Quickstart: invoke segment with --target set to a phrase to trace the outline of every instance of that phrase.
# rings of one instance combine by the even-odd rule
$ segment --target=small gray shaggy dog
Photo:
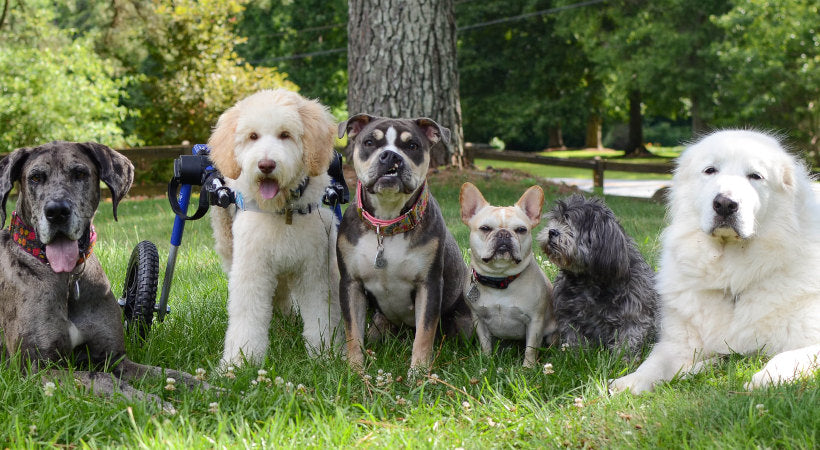
[[[644,343],[654,342],[659,297],[654,287],[654,272],[641,255],[634,242],[625,232],[610,209],[600,199],[574,195],[557,202],[547,215],[548,225],[537,235],[537,241],[552,263],[558,265],[560,272],[554,282],[553,303],[562,343],[574,346],[585,343],[600,344],[612,350],[624,349],[633,355],[637,354]]]

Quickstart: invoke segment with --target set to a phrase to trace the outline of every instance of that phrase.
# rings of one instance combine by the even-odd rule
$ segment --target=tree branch
[[[2,15],[0,15],[0,30],[2,30],[4,23],[9,7],[11,0],[5,0],[3,8]]]

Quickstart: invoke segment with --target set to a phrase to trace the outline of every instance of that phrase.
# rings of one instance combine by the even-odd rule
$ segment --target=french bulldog
[[[466,295],[468,305],[471,309],[477,335],[483,352],[489,355],[492,351],[494,338],[524,340],[526,345],[523,366],[534,367],[537,361],[537,351],[546,336],[554,337],[557,326],[553,313],[552,296],[552,285],[535,261],[532,250],[532,229],[539,224],[544,195],[540,186],[531,186],[513,206],[505,207],[490,206],[476,186],[468,182],[462,185],[460,196],[461,218],[470,230],[471,273],[467,274],[468,291]]]
[[[367,310],[369,305],[374,309],[372,323],[367,332],[368,340],[376,340],[401,325],[415,328],[409,374],[414,377],[430,367],[435,336],[440,322],[443,335],[469,337],[473,333],[470,311],[464,300],[463,289],[467,268],[455,239],[446,227],[439,205],[431,194],[426,181],[431,151],[449,141],[450,131],[428,118],[402,119],[376,117],[358,113],[339,125],[339,138],[347,132],[353,163],[358,179],[356,204],[347,209],[340,224],[337,251],[340,274],[340,304],[346,332],[348,363],[356,370],[363,370]]]

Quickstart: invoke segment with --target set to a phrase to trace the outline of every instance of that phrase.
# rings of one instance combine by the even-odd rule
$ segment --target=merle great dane
[[[130,187],[133,180],[134,167],[126,157],[101,144],[56,141],[39,147],[17,149],[0,162],[1,226],[5,227],[7,198],[15,183],[19,181],[19,195],[9,229],[0,230],[0,325],[4,338],[0,348],[10,355],[19,350],[24,362],[34,371],[48,370],[53,377],[53,365],[71,357],[78,363],[88,367],[93,371],[73,371],[74,378],[97,394],[108,395],[118,391],[127,398],[146,399],[159,403],[159,397],[133,389],[127,382],[149,375],[173,377],[191,387],[201,384],[191,374],[134,363],[126,357],[120,308],[110,288],[110,284],[92,248],[96,236],[91,222],[100,200],[100,179],[110,188],[115,220],[118,204]],[[117,379],[98,370],[109,367]]]

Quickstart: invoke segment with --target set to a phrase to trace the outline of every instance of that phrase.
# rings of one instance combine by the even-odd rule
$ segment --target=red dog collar
[[[362,208],[363,188],[361,181],[357,182],[357,210],[362,221],[371,229],[376,230],[377,234],[384,236],[389,236],[406,232],[414,228],[421,220],[428,204],[429,200],[429,191],[425,181],[422,191],[412,208],[404,214],[394,219],[388,220],[382,220],[375,217]]]
[[[11,222],[9,228],[12,238],[23,250],[47,264],[48,260],[46,256],[45,245],[40,242],[33,228],[29,227],[15,211],[12,213]],[[97,237],[94,226],[91,225],[88,247],[85,251],[81,251],[77,261],[78,265],[86,261],[91,254]]]

